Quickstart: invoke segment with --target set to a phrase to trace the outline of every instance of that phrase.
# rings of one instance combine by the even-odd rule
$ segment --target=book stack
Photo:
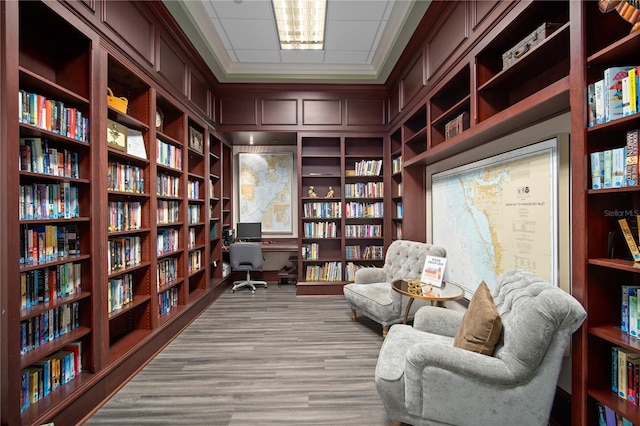
[[[587,95],[588,127],[604,123],[638,113],[639,108],[638,87],[640,81],[637,76],[640,72],[640,66],[619,66],[607,68],[603,74],[603,78],[587,86]]]
[[[638,185],[638,142],[639,128],[626,132],[626,145],[602,151],[595,151],[590,154],[591,176],[591,189],[598,189],[617,188]]]
[[[611,362],[611,389],[621,398],[637,406],[640,387],[640,354],[628,349],[618,346],[612,347]]]

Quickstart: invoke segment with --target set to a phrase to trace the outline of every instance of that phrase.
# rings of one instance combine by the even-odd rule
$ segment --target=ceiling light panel
[[[324,47],[324,40],[326,9],[326,0],[272,0],[281,49],[286,50],[298,49],[305,50],[322,50]]]

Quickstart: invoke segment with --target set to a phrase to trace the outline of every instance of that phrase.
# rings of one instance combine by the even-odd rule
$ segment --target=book
[[[628,186],[626,184],[626,147],[620,147],[612,149],[612,187],[617,188]]]
[[[626,135],[626,180],[627,186],[633,186],[638,184],[638,129],[632,131],[628,131]]]
[[[603,175],[603,188],[611,188],[613,185],[613,149],[609,149],[604,151],[603,170],[604,170]]]
[[[631,66],[617,66],[605,69],[604,74],[605,94],[604,98],[605,102],[605,122],[607,122],[618,119],[623,117],[622,96],[622,79],[626,77]]]
[[[614,410],[610,407],[609,406],[605,406],[605,412],[606,426],[617,426],[616,414]]]
[[[599,151],[597,152],[593,152],[590,154],[591,172],[591,179],[592,189],[603,189],[604,167],[604,151]]]
[[[627,286],[627,304],[628,326],[628,333],[636,338],[638,335],[638,298],[640,291],[639,292],[640,287],[634,286]]]
[[[640,368],[640,357],[638,358],[633,358],[627,361],[627,400],[634,405],[638,405],[638,395],[637,391],[638,387],[637,376],[638,369]]]
[[[606,421],[606,414],[605,407],[602,403],[597,403],[598,417],[598,426],[607,426]]]
[[[618,220],[621,230],[626,241],[634,262],[640,262],[640,252],[633,236],[629,227],[628,222],[626,218],[623,218]]]
[[[596,116],[595,93],[595,83],[592,83],[587,86],[587,123],[588,127],[593,127],[596,123]]]
[[[595,101],[594,99],[595,108],[595,112],[596,124],[603,124],[605,121],[605,88],[604,79],[600,79],[594,83]]]
[[[625,92],[623,92],[623,115],[627,116],[635,114],[638,112],[637,103],[637,68],[631,68],[628,72],[627,81],[626,100],[624,96]]]
[[[424,284],[430,285],[438,287],[442,287],[442,285],[447,259],[442,257],[432,256],[428,255],[425,260],[421,276],[421,282]]]

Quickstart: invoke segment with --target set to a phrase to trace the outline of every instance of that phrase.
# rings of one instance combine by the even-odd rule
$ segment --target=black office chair
[[[243,242],[231,243],[229,249],[229,256],[231,267],[233,271],[246,271],[246,280],[235,281],[231,290],[233,294],[238,289],[245,287],[250,287],[252,292],[255,293],[256,285],[263,285],[267,288],[267,281],[256,281],[251,279],[250,274],[251,271],[261,271],[263,266],[264,260],[260,243]]]

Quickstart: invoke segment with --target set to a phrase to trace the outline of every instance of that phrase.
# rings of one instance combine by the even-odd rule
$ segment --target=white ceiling
[[[384,83],[426,10],[432,0],[327,0],[325,48],[319,51],[280,50],[274,15],[270,0],[162,0],[211,69],[218,80],[223,83],[242,82]]]

